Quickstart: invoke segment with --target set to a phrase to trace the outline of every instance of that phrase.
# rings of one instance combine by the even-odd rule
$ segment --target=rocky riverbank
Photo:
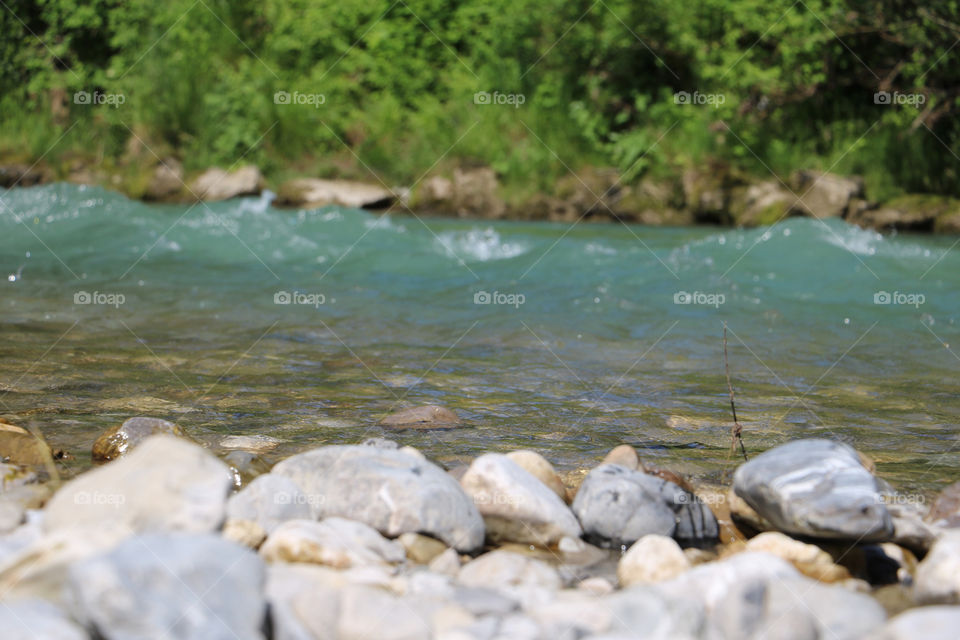
[[[108,169],[77,162],[55,169],[46,165],[15,164],[0,166],[0,187],[31,186],[61,180],[86,184],[95,184],[120,191],[133,198],[154,202],[216,201],[258,194],[268,188],[276,193],[275,205],[290,208],[314,208],[333,204],[375,210],[482,219],[541,220],[572,223],[577,221],[634,223],[679,226],[702,224],[748,227],[771,224],[787,216],[840,217],[862,227],[884,232],[899,231],[960,234],[960,200],[945,196],[912,194],[877,203],[866,196],[862,179],[814,171],[797,171],[788,177],[761,179],[744,175],[722,165],[687,171],[672,179],[624,181],[615,169],[588,168],[560,179],[549,192],[507,196],[496,173],[490,167],[457,168],[451,172],[430,175],[411,187],[350,180],[301,177],[275,182],[266,179],[258,167],[244,166],[228,171],[217,167],[189,176],[178,160],[171,158],[143,166]]]
[[[0,452],[5,458],[0,505],[0,625],[6,638],[296,638],[460,639],[483,638],[833,638],[955,638],[960,615],[960,483],[947,487],[931,508],[878,478],[868,457],[839,442],[799,439],[761,454],[736,468],[731,487],[703,484],[648,465],[626,444],[576,474],[562,478],[537,451],[488,452],[457,468],[443,469],[414,448],[383,438],[306,450],[265,469],[250,462],[277,442],[268,436],[224,438],[221,447],[247,456],[215,455],[171,422],[138,416],[105,432],[92,446],[95,458],[106,462],[57,487],[53,457],[41,438],[9,423],[0,425]],[[389,428],[451,428],[446,412],[428,407],[400,413]]]

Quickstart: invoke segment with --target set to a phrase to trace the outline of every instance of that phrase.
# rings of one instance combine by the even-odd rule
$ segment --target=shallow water
[[[266,434],[285,440],[272,459],[314,446],[387,435],[449,465],[488,450],[535,448],[564,470],[591,465],[616,443],[632,443],[650,462],[716,481],[728,463],[731,419],[722,356],[723,322],[728,324],[729,364],[748,453],[798,437],[823,436],[844,439],[874,458],[881,474],[904,491],[928,492],[959,478],[957,370],[960,365],[960,251],[951,237],[883,236],[832,220],[789,219],[771,228],[748,230],[469,221],[374,215],[354,210],[286,211],[269,207],[269,197],[193,206],[148,206],[98,188],[54,185],[0,192],[0,311],[0,414],[18,424],[34,426],[75,457],[63,464],[68,475],[88,467],[91,442],[101,430],[135,414],[173,419],[201,441],[215,443],[225,434]],[[393,409],[427,402],[445,404],[458,412],[468,426],[448,431],[384,431],[376,422]],[[507,304],[475,304],[475,294],[486,291]],[[898,293],[897,304],[874,304],[879,291]],[[278,292],[297,293],[293,304],[275,304]],[[698,294],[691,304],[675,304],[676,293]]]

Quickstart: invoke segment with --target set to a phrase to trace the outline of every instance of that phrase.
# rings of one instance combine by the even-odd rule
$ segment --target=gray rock
[[[841,586],[826,585],[804,577],[793,577],[780,579],[758,579],[741,581],[728,592],[722,605],[714,607],[711,617],[725,637],[755,640],[775,638],[779,639],[814,640],[829,638],[837,640],[858,640],[869,637],[870,632],[884,623],[886,615],[881,605],[867,595],[857,593]]]
[[[28,600],[5,601],[0,607],[0,626],[4,640],[88,640],[86,632],[57,607],[51,603],[44,600]]]
[[[238,493],[232,495],[227,502],[227,517],[231,520],[244,520],[256,522],[268,534],[285,521],[297,519],[311,519],[312,511],[306,496],[296,484],[289,478],[269,473],[257,477]]]
[[[881,628],[873,633],[871,637],[875,640],[912,640],[921,638],[925,640],[953,640],[957,638],[960,627],[960,606],[929,606],[916,609],[909,610],[894,617]]]
[[[461,551],[470,551],[480,547],[484,538],[484,526],[480,514],[455,479],[430,462],[407,453],[363,446],[330,446],[309,451],[284,460],[274,467],[273,473],[291,479],[302,488],[314,508],[314,514],[319,517],[338,516],[366,523],[390,538],[406,532],[417,532],[432,536]]]
[[[340,608],[340,592],[347,582],[341,572],[317,565],[299,564],[276,564],[269,567],[265,593],[269,605],[273,640],[336,640],[336,629]]]
[[[621,638],[642,638],[646,640],[691,640],[707,637],[708,621],[703,606],[697,601],[680,596],[666,594],[651,586],[643,585],[629,588],[597,599],[597,608],[605,609],[610,614],[609,636],[602,637]]]
[[[578,538],[582,531],[577,519],[563,501],[548,487],[505,455],[490,453],[477,458],[460,480],[461,486],[477,507],[484,520],[488,538],[495,542],[507,541],[533,544],[545,547],[550,546],[566,536]]]
[[[924,559],[917,567],[914,591],[917,600],[924,603],[960,603],[960,531],[948,530],[938,540]]]
[[[740,466],[734,476],[734,491],[757,512],[782,531],[790,534],[830,539],[846,539],[866,542],[889,540],[893,534],[893,522],[879,493],[877,481],[862,465],[856,451],[844,444],[827,440],[810,439],[794,441],[767,451]]]
[[[265,577],[263,564],[252,551],[214,536],[174,533],[134,536],[107,553],[76,563],[69,568],[69,588],[74,616],[107,640],[125,638],[165,638],[208,640],[231,640],[260,639],[265,613],[265,602],[262,595]]]
[[[693,495],[673,483],[651,475],[614,464],[602,464],[589,473],[578,491],[572,507],[582,526],[587,539],[601,546],[628,546],[645,535],[656,534],[675,537],[680,543],[697,544],[717,539],[719,531],[716,519],[710,509]]]
[[[362,523],[340,518],[332,517],[319,522],[308,520],[291,520],[277,526],[260,548],[260,555],[268,562],[305,562],[326,565],[339,569],[374,564],[397,564],[405,560],[405,550],[399,542],[386,540],[374,529]]]
[[[67,483],[52,497],[45,510],[45,526],[48,531],[87,526],[112,528],[130,533],[171,530],[202,532],[217,530],[224,520],[227,497],[232,485],[230,473],[224,464],[199,446],[173,436],[159,435],[150,437],[122,458],[87,472]]]

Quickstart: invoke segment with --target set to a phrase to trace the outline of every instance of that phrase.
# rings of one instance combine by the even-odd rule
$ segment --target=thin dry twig
[[[742,436],[742,425],[738,422],[735,405],[734,393],[730,376],[727,351],[727,326],[724,322],[723,339],[723,345],[724,363],[727,383],[728,387],[730,403],[733,419],[733,425],[731,428],[731,441],[730,454],[732,455],[736,448],[738,441],[745,462],[748,458]]]

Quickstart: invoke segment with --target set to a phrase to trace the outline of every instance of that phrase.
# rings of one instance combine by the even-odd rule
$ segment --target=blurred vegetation
[[[509,189],[548,189],[559,176],[588,165],[617,167],[629,180],[672,175],[685,168],[718,163],[761,177],[810,167],[866,176],[869,197],[880,199],[910,191],[958,195],[960,76],[960,1],[948,0],[924,5],[905,1],[809,0],[770,3],[760,0],[603,0],[364,0],[167,0],[5,0],[0,12],[0,156],[36,160],[53,147],[49,157],[91,156],[118,165],[128,164],[133,133],[159,155],[180,157],[188,170],[251,161],[272,175],[307,174],[368,177],[371,169],[388,182],[409,184],[425,173],[471,163],[494,166]],[[474,104],[477,91],[524,95],[522,106]],[[77,91],[124,96],[122,106],[75,104]],[[323,105],[274,103],[277,91],[325,96]],[[703,99],[722,95],[723,104],[677,104],[674,95],[682,90]],[[885,90],[897,99],[924,103],[877,104],[874,95]]]

